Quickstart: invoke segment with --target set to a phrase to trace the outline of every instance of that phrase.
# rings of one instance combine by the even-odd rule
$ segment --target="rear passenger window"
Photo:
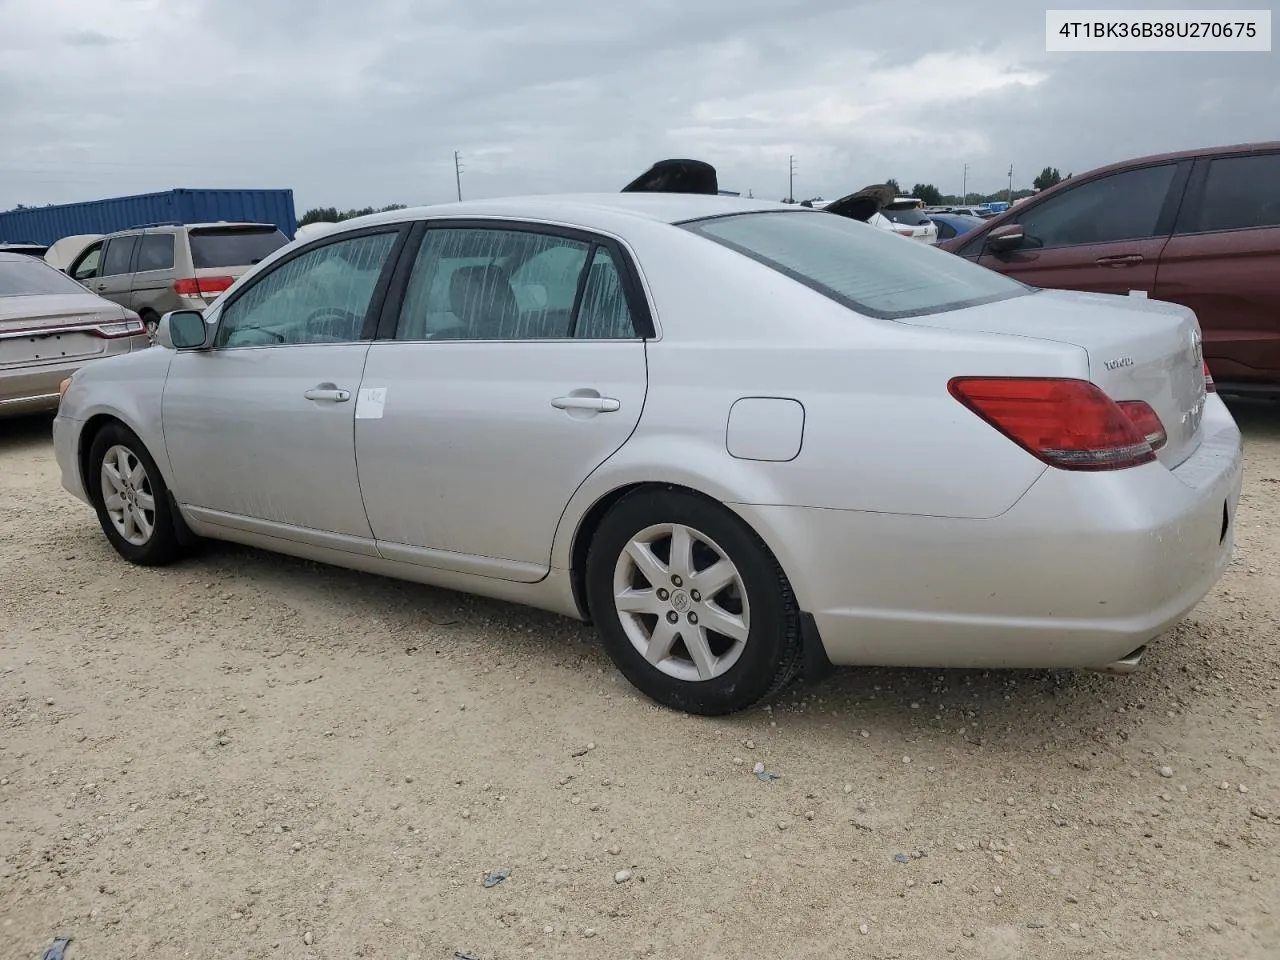
[[[598,246],[593,257],[578,315],[574,336],[580,339],[623,339],[637,336],[617,266],[608,250]]]
[[[137,240],[137,235],[113,238],[107,242],[98,276],[103,277],[125,274],[129,272],[134,248]]]
[[[1061,247],[1150,238],[1156,235],[1156,229],[1177,165],[1169,163],[1109,175],[1072,188],[1030,208],[1015,218],[1024,227],[1027,247]]]
[[[174,265],[174,238],[172,234],[148,234],[141,237],[135,270],[139,272],[172,269]]]
[[[1280,225],[1280,193],[1276,190],[1280,181],[1280,154],[1218,158],[1210,161],[1200,206],[1199,223],[1193,227],[1193,231],[1237,230]]]

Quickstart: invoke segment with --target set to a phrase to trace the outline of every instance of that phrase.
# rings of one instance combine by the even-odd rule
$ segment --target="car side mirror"
[[[168,312],[163,315],[157,327],[156,342],[163,347],[176,350],[191,350],[204,348],[208,337],[209,328],[201,312],[190,310]]]
[[[987,235],[986,244],[988,250],[997,254],[1010,252],[1022,246],[1025,240],[1025,233],[1021,224],[1007,224],[994,229]]]

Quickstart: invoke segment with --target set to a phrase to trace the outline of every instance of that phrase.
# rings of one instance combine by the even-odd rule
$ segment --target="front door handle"
[[[306,399],[315,401],[348,402],[351,398],[351,391],[334,387],[330,385],[323,385],[306,390],[303,395]]]
[[[1108,256],[1098,258],[1095,262],[1100,265],[1115,267],[1128,266],[1144,262],[1144,257],[1139,254],[1124,255]]]
[[[594,396],[571,396],[557,397],[551,401],[553,407],[564,410],[579,410],[599,412],[614,412],[620,410],[620,402],[613,398]]]

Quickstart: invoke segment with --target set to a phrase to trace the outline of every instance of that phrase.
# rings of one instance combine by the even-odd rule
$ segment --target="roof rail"
[[[172,220],[140,224],[136,224],[124,229],[133,230],[164,226],[183,226],[182,221]]]

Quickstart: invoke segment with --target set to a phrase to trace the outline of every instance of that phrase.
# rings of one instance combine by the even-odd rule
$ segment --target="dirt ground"
[[[1240,406],[1249,459],[1232,569],[1186,622],[1154,646],[1140,673],[1123,678],[1069,672],[847,671],[746,714],[719,720],[688,718],[645,702],[615,672],[585,627],[533,611],[221,545],[166,571],[131,568],[111,552],[91,512],[59,489],[46,420],[0,424],[0,958],[36,958],[54,937],[74,937],[66,958],[477,958],[993,958],[1280,958],[1280,407]],[[751,774],[757,760],[783,777],[767,784]],[[511,875],[491,888],[481,878],[501,868]]]

